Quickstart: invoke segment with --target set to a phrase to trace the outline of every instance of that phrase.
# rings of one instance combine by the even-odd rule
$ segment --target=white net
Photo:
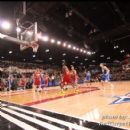
[[[39,46],[40,45],[36,43],[38,42],[34,41],[31,43],[31,46],[33,50],[33,51],[35,54],[38,50]]]
[[[25,41],[29,43],[28,45],[20,45],[20,50],[22,51],[30,47],[32,47],[34,53],[35,52],[36,53],[38,49],[39,45],[37,44],[38,40],[37,35],[37,22],[33,23],[35,24],[30,24],[32,25],[27,28],[26,27],[24,31],[20,33],[20,40]]]

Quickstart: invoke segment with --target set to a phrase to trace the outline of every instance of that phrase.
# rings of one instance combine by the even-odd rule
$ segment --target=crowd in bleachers
[[[10,74],[11,74],[13,78],[11,79],[13,79],[11,83],[11,90],[24,89],[20,87],[19,83],[23,73],[26,77],[26,84],[25,88],[27,89],[32,88],[33,82],[32,83],[33,78],[32,76],[36,68],[40,68],[42,71],[43,75],[47,72],[49,75],[49,81],[48,86],[56,86],[60,84],[61,78],[61,73],[62,73],[60,68],[56,67],[54,68],[50,68],[50,66],[45,66],[36,64],[22,63],[14,62],[16,63],[10,62],[1,62],[0,65],[0,90],[8,90],[9,88],[9,79],[8,81]],[[121,64],[117,63],[119,64],[107,64],[107,65],[110,70],[110,71],[111,77],[110,75],[111,81],[113,81],[130,80],[130,67],[129,65],[125,66]],[[97,81],[99,81],[100,77],[101,72],[102,73],[99,66],[91,66],[88,68],[91,74],[91,80],[92,82]],[[85,73],[85,69],[84,68],[80,70],[76,70],[78,71],[79,81],[78,83],[83,83],[86,75]]]
[[[130,80],[130,65],[120,65],[117,67],[112,67],[110,68],[112,77],[111,78],[112,81],[117,81],[126,80]]]

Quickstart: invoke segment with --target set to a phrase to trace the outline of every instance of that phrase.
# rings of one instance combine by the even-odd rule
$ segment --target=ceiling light
[[[86,50],[82,51],[85,53],[86,53]]]
[[[65,53],[61,54],[64,56],[67,54]]]
[[[4,59],[3,55],[1,58]]]
[[[79,51],[79,48],[76,48],[77,51]]]
[[[100,55],[100,57],[104,57],[104,55]]]
[[[68,12],[65,13],[65,14],[66,19],[67,18],[69,17]]]
[[[86,53],[89,55],[91,55],[91,52],[89,51]]]
[[[115,48],[113,49],[116,49],[120,47],[117,45],[113,47]]]
[[[78,56],[74,57],[77,59],[78,59]]]
[[[37,56],[35,55],[31,56],[34,58]]]
[[[71,62],[74,64],[75,62],[76,61]]]
[[[9,54],[12,54],[12,51],[9,51]]]
[[[122,53],[126,51],[124,50],[119,51]]]
[[[84,60],[87,61],[89,59],[85,58]]]
[[[52,57],[50,57],[49,60],[52,60]]]
[[[82,65],[83,65],[83,63],[79,63]]]
[[[60,45],[61,43],[61,41],[57,41],[57,44]]]
[[[49,49],[46,49],[45,52],[49,52]]]
[[[65,62],[64,58],[62,61],[63,62]]]
[[[75,48],[77,47],[73,46],[73,50],[77,49]]]
[[[64,47],[66,47],[66,43],[64,41],[63,46]]]
[[[69,16],[72,16],[72,10],[71,10],[68,12]]]
[[[69,43],[68,48],[71,48],[71,45]]]
[[[2,21],[1,27],[6,30],[10,29],[11,28],[11,24],[9,22],[5,21],[3,23]]]
[[[95,54],[95,52],[90,53],[93,54]]]
[[[47,36],[43,36],[42,39],[43,41],[47,42],[49,39],[49,37]]]
[[[83,52],[82,48],[81,50],[80,48],[80,52]]]
[[[97,62],[94,60],[92,60],[92,62]]]
[[[107,57],[108,61],[110,58],[111,57]]]
[[[51,43],[55,43],[55,40],[53,39],[50,40]]]

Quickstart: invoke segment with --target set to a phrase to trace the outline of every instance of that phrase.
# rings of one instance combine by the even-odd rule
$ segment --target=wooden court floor
[[[28,90],[13,92],[0,92],[0,99],[6,101],[29,106],[45,110],[53,111],[54,112],[61,113],[65,115],[70,115],[72,116],[81,118],[89,121],[100,122],[101,124],[105,124],[114,126],[122,128],[130,129],[130,81],[126,81],[122,82],[115,82],[105,83],[104,82],[103,87],[101,83],[92,83],[91,85],[87,86],[87,84],[84,84],[80,85],[79,93],[74,93],[74,89],[70,88],[66,90],[64,95],[61,95],[59,87],[54,87],[48,88],[40,93],[33,90]]]

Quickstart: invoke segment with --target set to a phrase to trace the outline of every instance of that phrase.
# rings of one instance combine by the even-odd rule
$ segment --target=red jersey
[[[26,84],[26,78],[21,78],[20,81],[19,86],[23,86],[23,88]]]
[[[69,70],[66,65],[63,69],[63,83],[67,82],[65,83],[70,84],[71,84],[71,81],[70,72]]]
[[[39,72],[35,72],[34,75],[34,85],[40,85],[41,83],[41,73]]]
[[[45,75],[45,84],[48,85],[49,76],[47,75]]]

